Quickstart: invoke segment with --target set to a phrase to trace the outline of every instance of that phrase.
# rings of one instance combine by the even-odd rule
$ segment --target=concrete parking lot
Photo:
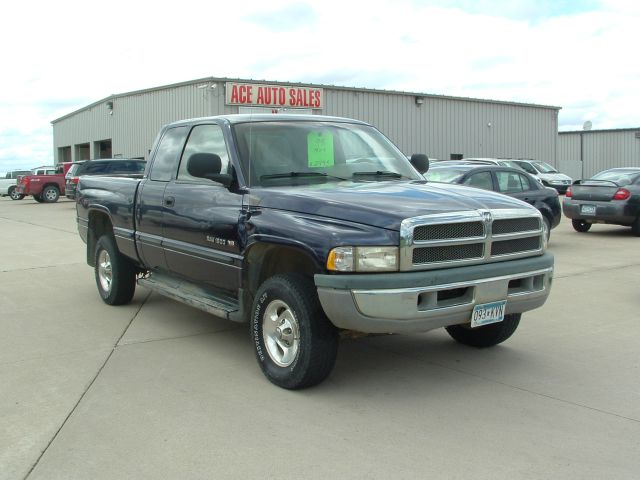
[[[411,336],[382,336],[342,340],[335,372],[320,386],[295,393],[270,385],[257,367],[246,327],[221,320],[139,288],[130,306],[108,307],[98,297],[91,268],[86,265],[84,246],[76,232],[74,203],[38,204],[32,200],[12,201],[3,197],[0,204],[0,479],[346,478],[547,479],[640,479],[640,245],[627,227],[595,226],[587,235],[574,232],[566,218],[552,233],[550,248],[557,258],[552,296],[544,307],[524,315],[519,331],[506,343],[489,350],[475,350],[456,343],[442,330]]]

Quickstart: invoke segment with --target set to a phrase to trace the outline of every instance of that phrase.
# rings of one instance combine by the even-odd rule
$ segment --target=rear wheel
[[[572,225],[575,230],[582,233],[588,232],[591,227],[591,223],[584,221],[586,220],[573,219],[572,221]]]
[[[521,318],[521,313],[505,315],[503,321],[479,327],[472,328],[468,325],[453,325],[445,328],[446,330],[453,339],[463,344],[479,348],[484,348],[494,346],[505,341],[514,333],[518,326]]]
[[[105,234],[98,241],[96,245],[95,256],[95,277],[98,290],[100,295],[104,302],[110,305],[122,305],[130,302],[133,297],[135,290],[136,271],[134,267],[117,249],[114,238]]]
[[[315,385],[323,381],[333,369],[337,355],[338,339],[337,329],[329,322],[320,305],[314,284],[305,277],[293,274],[285,274],[272,277],[265,281],[257,291],[252,309],[251,324],[251,333],[258,362],[265,376],[274,384],[287,389],[300,389]]]
[[[53,186],[48,186],[43,189],[41,196],[44,203],[54,203],[58,201],[60,193],[57,187]]]
[[[10,187],[8,193],[11,199],[14,200],[22,200],[24,197],[24,195],[17,192],[15,187]]]

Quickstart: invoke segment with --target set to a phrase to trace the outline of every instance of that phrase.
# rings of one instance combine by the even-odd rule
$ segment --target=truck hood
[[[281,210],[319,216],[395,230],[399,230],[402,219],[430,214],[456,212],[483,209],[505,209],[520,208],[536,211],[533,207],[522,201],[500,194],[483,190],[450,184],[438,184],[415,182],[380,181],[382,182],[342,183],[329,183],[320,185],[270,188],[253,188],[245,201],[255,207]]]
[[[571,182],[572,178],[564,174],[560,173],[539,173],[537,176],[542,179],[546,181],[567,181]]]

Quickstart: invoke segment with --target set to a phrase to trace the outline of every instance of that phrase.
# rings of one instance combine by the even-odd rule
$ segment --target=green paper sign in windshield
[[[333,135],[329,133],[319,131],[317,132],[311,132],[307,135],[308,155],[308,167],[313,168],[330,167],[334,165],[334,154]]]

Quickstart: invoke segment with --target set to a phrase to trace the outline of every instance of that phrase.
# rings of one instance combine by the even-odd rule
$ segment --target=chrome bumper
[[[469,323],[474,306],[500,300],[507,300],[505,313],[520,313],[542,306],[549,295],[553,272],[553,256],[548,253],[541,256],[506,262],[455,268],[437,271],[368,275],[316,275],[315,280],[321,304],[327,316],[337,327],[369,333],[403,333],[422,332],[449,325]]]

